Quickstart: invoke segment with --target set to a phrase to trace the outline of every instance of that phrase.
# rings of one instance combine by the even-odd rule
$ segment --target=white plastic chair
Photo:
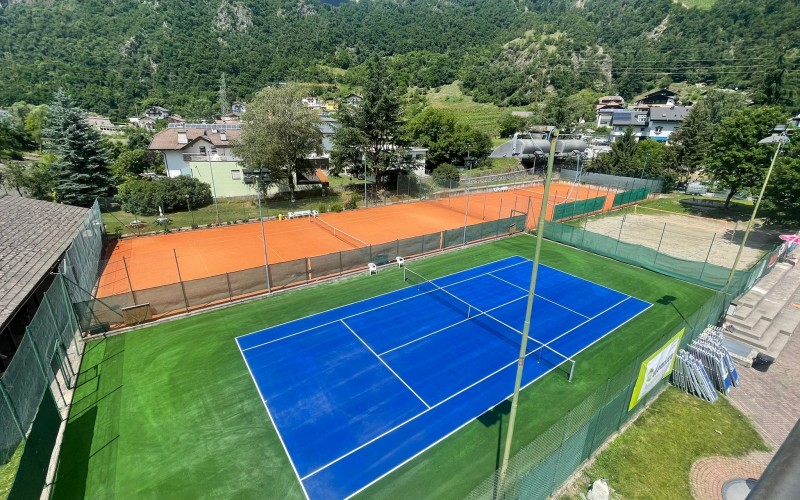
[[[376,264],[374,263],[369,263],[368,266],[369,273],[370,275],[375,274],[377,274],[378,270],[378,268]]]
[[[404,267],[404,258],[400,256],[397,256],[396,258],[397,266],[400,267]]]

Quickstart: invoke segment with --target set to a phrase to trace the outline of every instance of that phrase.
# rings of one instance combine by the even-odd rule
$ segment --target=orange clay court
[[[158,286],[213,276],[263,266],[264,258],[261,231],[258,222],[238,225],[120,240],[114,248],[102,273],[97,294],[100,298]],[[344,212],[323,214],[320,219],[353,237],[370,245],[429,234],[464,226],[465,218],[468,225],[509,217],[513,212],[532,212],[528,219],[528,229],[533,228],[541,205],[543,185],[451,197],[439,200],[388,205]],[[335,236],[312,218],[263,222],[270,264],[350,250],[363,245],[348,242]],[[548,217],[556,204],[601,196],[607,196],[604,210],[611,209],[614,191],[579,185],[553,182],[548,204]]]

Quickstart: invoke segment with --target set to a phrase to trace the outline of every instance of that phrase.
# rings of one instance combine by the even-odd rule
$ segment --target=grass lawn
[[[723,397],[713,404],[708,403],[670,386],[636,422],[613,442],[608,449],[601,453],[576,486],[582,491],[586,491],[591,483],[598,478],[606,478],[610,486],[624,498],[648,498],[655,495],[661,498],[692,498],[690,487],[690,470],[693,463],[699,459],[711,456],[740,456],[754,450],[767,450],[768,448],[747,418],[736,409]]]
[[[371,277],[358,276],[183,319],[87,344],[66,433],[54,493],[54,498],[167,497],[176,498],[201,497],[247,498],[256,497],[301,498],[302,492],[235,343],[236,336],[403,287],[402,273],[395,267]],[[522,392],[514,450],[518,450],[647,350],[665,334],[675,333],[683,321],[715,295],[711,291],[547,241],[542,250],[542,262],[655,304],[650,309],[578,356],[573,383],[560,373],[549,375]],[[507,422],[506,410],[487,412],[497,418],[475,420],[438,445],[415,458],[362,493],[361,497],[462,498],[496,469]],[[413,268],[432,278],[514,255],[533,257],[535,239],[521,235],[410,263]],[[675,300],[655,302],[668,294]]]
[[[437,89],[430,91],[427,95],[429,106],[433,108],[442,110],[450,113],[461,122],[484,132],[493,137],[499,136],[499,128],[498,121],[500,117],[515,110],[525,110],[521,107],[513,107],[503,108],[491,103],[476,103],[471,96],[464,95],[457,81],[451,84],[442,86]]]
[[[753,209],[753,203],[749,201],[735,200],[731,200],[731,204],[729,208],[719,207],[700,207],[682,204],[679,200],[713,200],[725,203],[723,198],[716,198],[698,197],[682,194],[677,194],[641,203],[642,206],[682,214],[692,215],[718,219],[723,219],[739,221],[748,221]]]
[[[20,460],[24,449],[24,443],[21,443],[8,462],[0,466],[0,499],[4,499],[8,497],[18,470],[20,464]]]
[[[293,204],[287,200],[268,200],[262,207],[264,217],[276,216],[280,214],[286,215],[288,211],[312,209],[319,210],[321,205],[326,206],[326,211],[334,204],[344,204],[344,199],[340,193],[332,191],[327,196],[321,197],[299,198]],[[123,234],[135,234],[136,231],[127,226],[134,218],[148,223],[140,232],[150,232],[162,229],[154,223],[157,216],[139,216],[119,210],[112,212],[103,212],[102,216],[108,233],[114,233],[118,230]],[[253,200],[220,200],[218,204],[221,223],[239,221],[246,219],[257,218],[259,214],[257,200],[254,196]],[[170,228],[190,227],[194,224],[203,227],[217,222],[217,207],[212,203],[211,205],[190,211],[168,212],[168,216],[172,221]]]

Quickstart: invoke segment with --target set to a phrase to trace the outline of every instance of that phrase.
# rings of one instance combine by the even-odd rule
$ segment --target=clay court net
[[[332,234],[332,235],[356,248],[363,247],[369,247],[369,244],[347,233],[316,216],[311,219],[321,227]]]

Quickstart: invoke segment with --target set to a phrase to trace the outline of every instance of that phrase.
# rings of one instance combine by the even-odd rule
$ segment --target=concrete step
[[[739,330],[733,321],[734,329],[728,334],[730,338],[750,346],[771,357],[776,358],[792,334],[800,325],[800,309],[794,307],[789,303],[772,321],[762,320],[754,330]]]
[[[780,263],[775,265],[771,271],[757,282],[753,288],[742,296],[732,301],[737,307],[731,318],[742,320],[746,320],[758,307],[768,295],[771,299],[775,300],[773,289],[786,286],[784,276],[792,270],[792,266],[785,263]],[[795,287],[798,283],[794,283]]]
[[[765,354],[773,359],[777,359],[781,352],[788,342],[792,335],[788,335],[780,334],[776,338],[766,351]]]

